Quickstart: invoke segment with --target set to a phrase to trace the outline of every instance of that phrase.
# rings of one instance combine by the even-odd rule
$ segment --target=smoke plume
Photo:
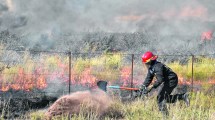
[[[154,29],[155,31],[159,31],[163,34],[171,34],[175,33],[179,31],[180,34],[188,34],[198,32],[205,29],[209,29],[211,23],[215,21],[214,14],[214,6],[213,8],[214,0],[182,0],[184,1],[160,0],[153,1],[149,0],[116,0],[90,0],[92,1],[86,0],[45,0],[47,1],[41,0],[1,0],[8,9],[9,10],[0,16],[2,17],[7,14],[15,14],[21,16],[25,16],[28,20],[28,24],[22,27],[22,31],[27,32],[36,32],[49,30],[56,29],[60,29],[68,32],[99,31],[99,30],[107,32],[132,32],[139,31],[147,29]],[[53,26],[57,26],[57,28],[53,28]]]
[[[27,48],[34,48],[39,44],[43,44],[41,49],[49,49],[58,44],[69,40],[74,47],[65,47],[68,49],[72,50],[77,46],[79,46],[86,43],[81,42],[85,36],[85,33],[99,32],[116,33],[125,33],[142,32],[152,34],[151,36],[156,36],[159,43],[155,48],[164,49],[170,46],[174,43],[174,48],[181,48],[190,42],[194,44],[193,46],[197,46],[198,42],[201,41],[201,33],[209,31],[214,31],[215,25],[214,0],[185,0],[181,1],[171,0],[157,0],[155,1],[147,0],[82,0],[32,0],[1,0],[0,7],[0,30],[4,30],[6,29],[22,37],[26,44],[28,45]],[[45,40],[43,40],[43,35],[47,36]],[[193,49],[191,45],[189,49]],[[154,41],[154,38],[149,40]]]

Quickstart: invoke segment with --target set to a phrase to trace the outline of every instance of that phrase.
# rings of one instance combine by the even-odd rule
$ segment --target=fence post
[[[132,61],[131,74],[131,82],[130,85],[132,89],[133,87],[133,80],[134,66],[134,54],[132,54]],[[133,92],[131,90],[131,97],[133,97]]]
[[[69,62],[69,95],[71,91],[71,52],[68,52]]]
[[[192,68],[192,72],[191,70],[192,78],[192,93],[193,91],[193,86],[194,74],[194,55],[192,53],[192,64],[191,62]]]

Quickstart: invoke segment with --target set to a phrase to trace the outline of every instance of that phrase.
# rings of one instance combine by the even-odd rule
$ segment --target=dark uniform
[[[143,84],[144,86],[148,87],[149,85],[152,81],[154,76],[155,76],[157,80],[155,82],[152,88],[156,88],[160,85],[162,84],[162,86],[158,93],[157,97],[157,101],[159,108],[159,110],[165,114],[169,114],[168,113],[166,105],[166,101],[168,103],[172,103],[176,102],[177,99],[182,100],[183,100],[183,94],[170,95],[174,88],[177,86],[178,82],[178,78],[176,74],[168,67],[164,64],[155,60],[153,61],[151,61],[151,63],[148,69],[148,72],[145,80]]]

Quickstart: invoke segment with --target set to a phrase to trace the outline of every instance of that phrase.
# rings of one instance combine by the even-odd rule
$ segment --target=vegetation
[[[68,56],[66,55],[59,56],[59,55],[42,54],[32,55],[27,52],[18,54],[19,58],[15,64],[9,63],[6,61],[0,61],[1,69],[1,78],[1,85],[8,85],[4,83],[14,83],[14,78],[20,78],[21,76],[26,79],[21,79],[23,83],[35,83],[35,80],[40,83],[44,80],[54,80],[57,78],[61,80],[68,80]],[[130,64],[131,63],[127,64],[125,58],[120,54],[99,54],[91,57],[87,56],[77,56],[72,57],[72,74],[77,75],[76,78],[72,77],[75,81],[80,80],[79,82],[86,83],[86,81],[81,80],[92,78],[110,80],[119,80],[122,74],[123,68],[127,67],[130,69]],[[156,98],[157,97],[153,96],[143,101],[141,100],[136,100],[125,104],[118,100],[112,105],[107,113],[102,116],[105,120],[114,119],[148,119],[153,120],[162,119],[162,114],[158,110],[156,102]],[[186,120],[201,119],[209,119],[213,120],[215,116],[215,108],[214,106],[215,102],[214,93],[206,94],[203,92],[197,92],[191,94],[191,107],[186,108],[183,102],[178,102],[174,105],[169,105],[170,113],[169,120],[173,119],[175,120],[188,119]],[[194,80],[203,80],[214,79],[215,77],[213,73],[215,72],[214,67],[215,60],[210,58],[197,57],[198,63],[194,61]],[[168,64],[178,75],[183,77],[187,79],[191,79],[191,58],[187,63],[182,65],[181,63],[176,61]],[[70,117],[75,120],[90,119],[98,119],[98,116],[92,112],[86,115],[83,111],[81,114],[69,116],[59,116],[55,119],[67,119]],[[28,111],[30,112],[19,119],[26,119],[39,120],[45,119],[44,111]],[[43,89],[47,86],[35,86],[39,84],[34,84],[34,86]],[[5,56],[5,52],[1,52],[1,56]],[[130,75],[131,71],[127,71],[126,75]],[[32,88],[26,87],[27,90],[31,90]],[[54,74],[51,76],[48,74]]]
[[[19,59],[12,61],[0,61],[1,74],[1,81],[4,90],[10,89],[5,87],[6,84],[15,83],[17,82],[25,84],[32,84],[32,86],[25,87],[25,89],[29,90],[33,87],[37,87],[42,89],[46,87],[45,85],[39,87],[37,84],[55,80],[55,79],[59,79],[63,82],[68,81],[69,65],[69,59],[67,54],[60,55],[58,54],[47,54],[43,53],[36,55],[32,55],[27,51],[20,53],[18,53]],[[91,54],[87,55],[85,54],[81,54],[77,56],[72,56],[71,64],[72,64],[71,72],[72,76],[72,83],[80,83],[82,84],[93,83],[97,80],[101,80],[114,81],[118,80],[123,83],[124,83],[130,80],[131,70],[131,61],[127,57],[127,56],[120,53],[104,53],[102,54]],[[215,74],[215,59],[211,58],[201,57],[195,58],[193,68],[195,81],[204,81],[211,80],[215,79],[214,72]],[[182,64],[177,61],[167,63],[179,76],[189,81],[192,77],[192,59],[190,58],[186,64]],[[137,66],[141,63],[135,59],[135,72],[139,69],[142,69]],[[0,57],[1,56],[5,55],[6,50],[0,53]],[[133,80],[138,80],[135,75]],[[143,78],[145,74],[141,74]],[[21,89],[20,87],[15,89]],[[15,50],[11,52],[16,52]],[[8,57],[10,58],[10,54]],[[13,88],[13,86],[9,86]],[[139,71],[143,70],[138,70]]]
[[[208,80],[215,79],[215,74],[214,76],[215,70],[215,59],[208,58],[204,57],[197,57],[195,60],[197,61],[193,61],[193,72],[194,80],[206,81]],[[169,64],[170,67],[178,74],[180,75],[178,76],[184,77],[189,80],[191,80],[192,76],[192,59],[191,57],[186,65],[182,65],[177,61]]]
[[[195,54],[214,54],[214,39],[210,41],[206,41],[204,44],[199,38],[199,35],[187,36],[176,35],[164,36],[154,33],[154,31],[149,32],[149,31],[136,32],[132,33],[115,33],[99,32],[69,33],[65,34],[63,33],[59,34],[51,33],[54,36],[50,36],[50,33],[42,33],[36,35],[30,34],[19,36],[19,34],[15,34],[9,30],[0,30],[0,42],[6,49],[21,50],[44,51],[59,51],[63,52],[66,51],[70,51],[73,53],[93,53],[98,52],[102,53],[107,52],[121,52],[126,53],[124,52],[131,53],[142,53],[148,50],[150,50],[157,54],[173,55],[178,54],[182,55]]]
[[[196,92],[198,93],[192,93],[191,98],[191,103],[190,107],[186,107],[183,101],[179,101],[175,104],[168,104],[168,107],[170,114],[167,120],[195,120],[213,120],[215,117],[215,99],[214,95],[205,95],[205,94],[201,92]],[[161,119],[163,118],[162,114],[158,111],[158,109],[156,101],[156,96],[145,99],[144,101],[140,99],[130,102],[125,104],[119,101],[117,101],[111,106],[109,111],[107,111],[108,113],[103,116],[104,120],[120,119],[127,120],[132,120],[130,119],[137,120],[141,119],[148,120],[154,120]],[[81,112],[81,114],[75,115],[72,116],[71,120],[96,119],[98,119],[98,116],[97,116],[91,112],[90,112],[86,115]],[[31,112],[26,116],[24,117],[27,117],[33,120],[40,120],[45,119],[44,112],[46,111],[42,110],[44,111],[37,111]],[[68,119],[68,116],[58,116],[58,117],[54,119]]]
[[[59,82],[68,82],[70,77],[72,80],[72,84],[81,85],[94,82],[99,79],[111,81],[116,80],[122,82],[130,82],[131,76],[131,63],[130,58],[126,58],[118,54],[105,54],[109,52],[120,53],[135,53],[140,54],[149,50],[158,55],[174,55],[165,61],[181,78],[188,80],[192,79],[192,66],[191,59],[188,55],[192,54],[196,55],[203,54],[206,56],[195,58],[193,75],[195,81],[206,81],[215,79],[215,46],[215,36],[206,35],[212,38],[201,39],[201,31],[209,29],[214,30],[214,21],[210,21],[213,15],[209,15],[213,9],[211,1],[202,3],[196,1],[188,2],[184,8],[184,2],[173,2],[179,9],[170,13],[167,8],[173,8],[171,2],[161,7],[155,2],[150,1],[150,5],[146,2],[139,5],[134,2],[126,10],[127,4],[122,4],[116,8],[109,2],[85,2],[84,7],[76,5],[82,5],[78,2],[73,3],[66,1],[55,0],[55,2],[44,1],[39,3],[35,0],[30,2],[25,1],[21,2],[6,0],[6,2],[1,1],[0,8],[0,92],[12,89],[29,91],[35,88],[43,90],[47,87],[46,83],[53,83],[54,89],[63,88]],[[170,105],[170,114],[169,119],[179,120],[184,119],[192,120],[215,119],[215,100],[213,91],[206,89],[210,94],[203,92],[192,93],[191,100],[191,106],[187,109],[180,101],[175,105]],[[143,101],[139,100],[124,104],[118,101],[111,106],[110,110],[104,115],[104,119],[162,119],[162,115],[158,112],[155,100],[156,96]],[[41,120],[45,118],[43,110],[31,112],[25,116],[23,116],[19,119],[24,119]],[[72,119],[96,119],[98,116],[90,112],[86,116],[82,110],[81,114],[72,116]],[[134,80],[142,79],[144,75],[136,71],[141,71],[139,60],[135,60]],[[69,62],[68,51],[76,54],[72,58],[72,63],[71,76],[69,76]],[[56,119],[67,119],[71,116],[60,116]],[[191,2],[198,5],[194,7],[190,7]],[[102,32],[103,31],[114,31],[118,33]],[[175,11],[183,14],[175,15]],[[177,55],[187,55],[182,57],[174,56]],[[151,7],[155,5],[158,11]],[[129,33],[119,33],[126,30]],[[201,14],[193,15],[191,13],[200,13]],[[55,53],[51,52],[43,52],[46,51],[55,51]],[[98,52],[103,54],[94,55]],[[137,31],[132,34],[133,29]],[[0,113],[4,114],[0,108]],[[203,87],[209,88],[209,85]],[[92,7],[95,3],[96,7]],[[208,15],[210,19],[206,19]],[[41,24],[33,24],[38,22]],[[41,53],[36,51],[43,51]]]

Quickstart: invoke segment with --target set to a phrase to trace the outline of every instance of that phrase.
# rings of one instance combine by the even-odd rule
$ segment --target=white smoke
[[[92,0],[44,0],[5,0],[8,7],[8,12],[14,11],[18,15],[25,15],[28,21],[28,24],[21,28],[25,32],[34,32],[43,31],[49,29],[53,26],[58,26],[61,30],[69,32],[97,31],[114,32],[133,32],[140,31],[146,29],[151,29],[155,31],[160,31],[161,34],[165,35],[169,33],[172,34],[172,32],[178,32],[182,34],[187,34],[192,31],[198,32],[205,29],[209,29],[210,25],[204,24],[215,20],[212,10],[213,12],[214,8],[210,5],[215,2],[211,0],[204,1],[200,0],[187,0],[181,1],[165,0],[157,0],[155,1],[147,0]]]
[[[12,12],[15,10],[12,0],[6,0],[6,4],[8,8],[9,11]]]
[[[46,31],[56,37],[47,37],[50,45],[45,46],[44,49],[48,48],[56,41],[61,39],[56,38],[61,34],[74,33],[104,32],[119,33],[147,32],[155,34],[160,41],[173,41],[178,42],[178,39],[187,39],[187,37],[200,40],[201,33],[205,31],[211,30],[213,31],[215,27],[214,20],[215,22],[214,7],[215,1],[211,0],[185,0],[181,1],[171,0],[158,0],[154,1],[150,0],[1,0],[4,9],[0,10],[0,29],[7,29],[21,36],[27,36],[26,40],[31,41],[29,46],[33,46],[41,41],[40,37],[45,34],[49,36]]]

